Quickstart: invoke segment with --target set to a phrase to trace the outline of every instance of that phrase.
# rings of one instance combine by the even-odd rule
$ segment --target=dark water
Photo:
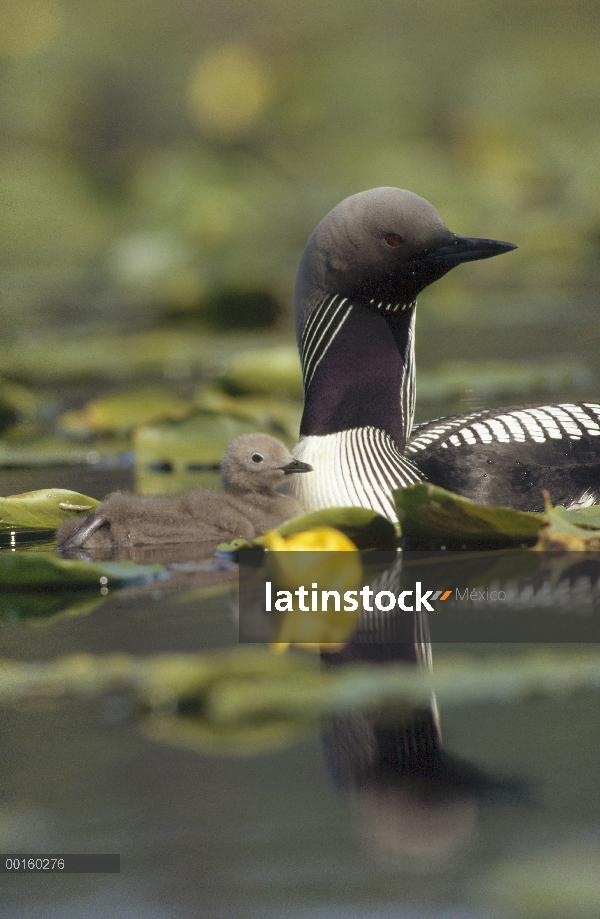
[[[0,876],[2,919],[244,919],[290,917],[301,919],[387,919],[393,917],[460,919],[496,915],[490,878],[515,856],[517,863],[550,851],[555,859],[575,848],[576,860],[600,846],[600,707],[592,693],[573,696],[441,710],[443,748],[464,778],[427,798],[407,779],[400,792],[368,794],[358,782],[348,790],[338,776],[345,759],[325,760],[318,730],[287,751],[260,756],[235,758],[205,756],[147,740],[129,722],[117,698],[89,704],[80,701],[28,703],[0,709],[0,851],[6,853],[121,853],[120,875]],[[229,594],[198,600],[181,598],[189,583],[159,584],[118,592],[87,616],[61,618],[39,626],[11,620],[0,623],[0,655],[23,660],[48,659],[71,652],[150,654],[169,651],[196,651],[237,643],[237,627]],[[39,471],[1,474],[0,493],[62,484],[96,496],[129,484],[126,473]],[[351,720],[343,727],[344,742],[361,725]],[[434,661],[449,651],[435,646]]]

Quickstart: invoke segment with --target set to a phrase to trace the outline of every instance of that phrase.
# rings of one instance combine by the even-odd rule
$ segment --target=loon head
[[[517,248],[512,243],[458,236],[448,229],[436,209],[425,199],[409,191],[391,187],[380,187],[356,194],[345,199],[328,213],[309,238],[300,263],[295,291],[295,316],[297,336],[300,340],[306,320],[316,304],[329,294],[337,294],[371,309],[379,309],[388,304],[406,305],[413,302],[420,291],[462,262],[490,257]]]

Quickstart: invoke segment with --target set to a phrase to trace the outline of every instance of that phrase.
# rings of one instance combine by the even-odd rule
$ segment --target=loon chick
[[[305,401],[299,441],[293,452],[296,457],[313,465],[316,471],[308,480],[293,480],[292,491],[309,510],[338,505],[360,505],[374,508],[394,520],[393,488],[421,481],[424,477],[404,453],[413,423],[415,391],[414,336],[416,298],[420,291],[462,262],[491,257],[516,248],[512,243],[458,236],[448,229],[431,203],[409,191],[384,186],[357,194],[343,200],[319,224],[308,241],[299,265],[295,294],[295,324],[303,371]]]
[[[221,540],[236,538],[251,539],[304,512],[302,504],[292,496],[278,493],[276,489],[290,474],[312,472],[312,467],[293,458],[284,445],[273,437],[259,433],[241,435],[230,442],[222,459],[223,492],[200,490],[177,496],[153,496],[143,497],[126,494],[116,494],[100,504],[96,511],[81,521],[71,519],[65,522],[56,533],[60,549],[98,548]]]

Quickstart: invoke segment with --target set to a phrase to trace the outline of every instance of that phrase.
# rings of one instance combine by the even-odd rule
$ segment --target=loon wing
[[[551,403],[492,409],[461,415],[444,417],[415,426],[405,454],[430,482],[478,501],[508,506],[523,510],[544,510],[543,490],[548,490],[553,503],[573,507],[600,502],[600,404],[589,402]]]

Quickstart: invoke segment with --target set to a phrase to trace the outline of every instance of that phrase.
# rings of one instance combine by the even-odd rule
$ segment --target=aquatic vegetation
[[[136,565],[132,562],[94,562],[62,559],[54,553],[34,551],[0,552],[0,586],[6,587],[36,590],[55,586],[86,587],[97,585],[105,596],[109,588],[126,584],[137,584],[169,575],[164,565]]]
[[[342,668],[321,670],[315,657],[298,653],[282,656],[263,650],[235,648],[203,654],[168,654],[139,659],[123,653],[105,656],[77,654],[43,664],[0,660],[0,705],[13,704],[24,698],[83,696],[99,696],[117,689],[130,695],[140,729],[150,737],[203,752],[244,755],[269,751],[295,742],[323,717],[380,710],[382,706],[406,710],[429,703],[432,691],[443,708],[495,701],[513,703],[520,699],[547,695],[554,698],[582,690],[600,691],[600,654],[595,647],[571,651],[536,650],[512,656],[438,656],[434,671],[421,670],[410,664],[350,664]]]
[[[533,544],[540,531],[547,523],[544,515],[518,511],[506,508],[479,504],[436,486],[424,482],[393,491],[403,537],[428,539],[473,547],[484,544],[511,545]]]
[[[227,366],[220,381],[224,389],[233,394],[256,393],[261,394],[277,392],[301,398],[303,394],[302,376],[298,352],[295,345],[290,344],[268,349],[259,349],[244,351],[236,355]]]
[[[72,436],[87,437],[91,435],[111,433],[119,435],[128,434],[133,428],[162,421],[179,421],[194,412],[194,404],[191,400],[183,398],[167,386],[145,385],[117,391],[92,400],[84,405],[82,409],[65,412],[58,421],[59,429]]]
[[[77,514],[83,517],[93,511],[99,504],[98,500],[64,489],[55,489],[49,488],[12,496],[0,497],[0,527],[13,526],[55,529],[62,524],[67,517]]]
[[[302,608],[294,594],[298,587],[315,582],[343,596],[345,591],[356,591],[362,582],[363,567],[359,551],[354,543],[342,532],[329,526],[321,526],[284,536],[274,530],[263,537],[265,547],[269,550],[266,562],[267,577],[271,577],[276,611],[270,648],[282,652],[292,645],[315,651],[340,649],[347,642],[354,631],[361,612],[358,602],[350,610],[337,608],[332,603],[330,609],[314,609],[314,605]]]
[[[371,509],[359,507],[333,507],[298,516],[284,523],[273,532],[281,537],[287,537],[324,527],[333,528],[348,538],[354,546],[360,550],[376,549],[393,550],[397,549],[397,537],[394,525],[386,518]],[[271,538],[266,535],[251,542],[243,540],[235,540],[230,543],[222,543],[216,549],[221,553],[235,553],[241,549],[265,547],[267,538]]]

